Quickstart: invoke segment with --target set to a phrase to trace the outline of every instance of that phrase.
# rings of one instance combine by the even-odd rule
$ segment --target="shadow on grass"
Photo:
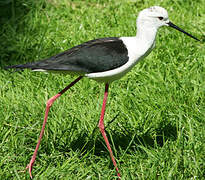
[[[115,149],[117,150],[121,149],[127,151],[127,154],[131,154],[132,152],[137,150],[143,153],[145,152],[140,148],[138,147],[143,146],[149,149],[150,148],[163,147],[164,143],[169,140],[174,141],[177,139],[177,131],[176,127],[170,124],[165,124],[167,125],[161,125],[159,129],[155,129],[156,135],[154,139],[150,132],[143,133],[145,134],[137,135],[135,131],[129,132],[125,134],[119,133],[119,131],[112,131],[112,138],[108,132],[107,131],[107,135],[111,145],[112,147],[111,139],[112,139],[115,145]],[[88,132],[81,132],[77,138],[71,142],[70,141],[70,145],[66,144],[60,146],[58,145],[55,146],[59,151],[64,152],[68,152],[70,148],[74,151],[80,151],[82,156],[83,155],[89,152],[93,152],[95,155],[100,156],[107,156],[108,152],[103,138],[98,128],[99,127],[96,127],[91,135],[88,135]],[[107,129],[109,128],[108,126]]]
[[[1,43],[0,50],[0,59],[1,59],[0,63],[0,67],[4,67],[7,63],[9,61],[14,58],[17,53],[18,55],[18,51],[15,45],[16,43],[16,38],[18,38],[18,35],[19,31],[23,31],[24,26],[20,26],[20,20],[29,12],[29,8],[26,8],[23,1],[17,0],[18,1],[10,0],[6,0],[4,1],[0,1],[0,24],[1,28],[0,33],[0,45]]]
[[[18,23],[18,19],[24,15],[28,13],[28,9],[24,4],[25,1],[15,0],[17,1],[11,0],[0,0],[0,24],[1,26],[5,24],[6,23]]]
[[[1,43],[0,50],[0,67],[4,67],[4,66],[8,65],[9,61],[15,61],[17,64],[20,59],[19,57],[22,53],[19,47],[21,47],[23,42],[21,38],[18,37],[22,36],[23,33],[26,38],[27,35],[25,29],[33,23],[28,23],[34,19],[30,18],[26,18],[27,14],[32,10],[37,9],[39,5],[44,3],[44,0],[35,1],[31,0],[0,0],[0,45]]]

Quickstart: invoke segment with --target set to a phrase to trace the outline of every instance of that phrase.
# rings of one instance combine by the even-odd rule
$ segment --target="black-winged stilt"
[[[151,7],[141,11],[137,19],[137,34],[133,37],[112,37],[93,40],[74,47],[66,51],[46,59],[40,61],[6,67],[9,68],[22,69],[27,68],[36,71],[42,71],[64,73],[74,73],[80,76],[71,83],[56,95],[51,98],[47,101],[44,120],[37,145],[36,146],[34,153],[27,167],[29,170],[30,177],[32,178],[31,172],[44,131],[50,107],[51,107],[54,101],[64,93],[84,76],[105,83],[105,89],[103,102],[99,124],[99,128],[105,141],[118,176],[120,179],[120,174],[114,157],[107,137],[104,128],[104,117],[108,92],[109,84],[113,81],[118,79],[125,75],[138,61],[146,57],[151,51],[154,48],[157,31],[161,26],[169,26],[178,30],[196,40],[199,40],[197,38],[186,32],[175,25],[169,20],[167,11],[164,8],[157,6]]]

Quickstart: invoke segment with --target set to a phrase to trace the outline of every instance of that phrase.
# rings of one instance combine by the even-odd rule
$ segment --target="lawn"
[[[123,179],[204,179],[205,173],[205,54],[204,42],[205,38],[205,0],[199,0],[117,0],[86,0],[82,1],[56,0],[15,0],[0,0],[0,143],[0,179],[29,179],[29,175],[25,168],[29,162],[35,148],[42,124],[44,115],[46,101],[70,83],[76,77],[68,75],[48,74],[40,72],[33,72],[28,70],[17,72],[4,70],[5,66],[24,63],[41,59],[51,56],[86,41],[97,38],[106,37],[135,36],[136,32],[136,18],[139,11],[150,6],[159,5],[167,9],[169,13],[170,20],[186,31],[199,38],[201,42],[196,41],[181,33],[169,27],[164,27],[159,30],[155,50],[143,61],[139,63],[123,78],[111,84],[105,118],[106,130]],[[116,173],[109,156],[106,146],[97,126],[100,114],[104,90],[104,85],[89,79],[84,78],[54,103],[49,114],[48,121],[33,170],[34,179],[71,179],[76,180],[101,179],[117,179]]]

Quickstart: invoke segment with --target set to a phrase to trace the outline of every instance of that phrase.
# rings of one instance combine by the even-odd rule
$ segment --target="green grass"
[[[120,80],[111,84],[105,119],[107,132],[123,179],[204,179],[205,171],[205,60],[204,37],[205,1],[201,0],[148,0],[141,1],[133,0],[101,0],[72,1],[42,0],[37,1],[29,0],[9,0],[0,2],[0,68],[0,179],[29,179],[28,171],[25,174],[25,167],[29,162],[35,147],[42,123],[46,101],[71,82],[76,77],[27,71],[10,73],[2,68],[8,65],[18,64],[45,58],[84,42],[96,38],[111,36],[134,36],[136,32],[135,20],[139,11],[153,5],[159,5],[164,7],[168,10],[171,21],[203,41],[198,42],[168,27],[161,28],[158,34],[156,48],[146,59],[135,66],[132,71]],[[33,170],[34,179],[117,179],[115,172],[103,139],[97,128],[104,91],[104,85],[88,79],[84,78],[52,105],[45,132]]]

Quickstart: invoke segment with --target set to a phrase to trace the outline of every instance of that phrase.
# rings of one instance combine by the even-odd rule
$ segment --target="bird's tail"
[[[17,71],[20,70],[27,69],[31,69],[32,67],[32,63],[25,63],[27,64],[23,64],[8,66],[7,66],[3,68],[7,70],[10,69],[16,69]]]

